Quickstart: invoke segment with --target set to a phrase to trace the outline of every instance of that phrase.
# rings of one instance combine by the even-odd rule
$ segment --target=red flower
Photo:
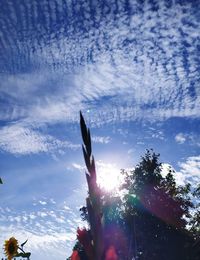
[[[85,252],[90,260],[93,260],[94,259],[93,254],[93,247],[91,243],[91,238],[89,233],[85,228],[83,229],[79,229],[78,227],[77,232],[77,238],[82,245],[85,251]]]
[[[71,256],[71,260],[80,260],[80,258],[77,250],[74,250]]]
[[[105,260],[117,260],[118,259],[114,246],[110,246],[106,252]]]
[[[87,239],[88,241],[88,232],[85,228],[81,229],[78,228],[77,231],[77,238],[82,245],[84,246],[84,245],[86,241]]]

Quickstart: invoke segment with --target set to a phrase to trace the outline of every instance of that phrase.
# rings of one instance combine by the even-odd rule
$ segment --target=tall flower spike
[[[101,211],[101,201],[99,191],[99,189],[96,182],[96,175],[95,162],[94,158],[92,154],[91,139],[90,132],[89,128],[87,128],[86,124],[81,112],[80,113],[80,125],[83,142],[82,146],[84,158],[87,169],[86,177],[88,185],[89,193],[89,195],[87,199],[86,198],[86,203],[88,211],[89,221],[94,244],[94,259],[97,260],[101,260],[102,258],[104,245],[103,247],[103,233],[101,220],[102,216]]]
[[[95,168],[94,159],[91,154],[92,154],[91,139],[90,132],[89,128],[87,128],[86,124],[81,112],[80,113],[80,123],[81,131],[83,142],[82,148],[85,162],[88,172],[89,173],[91,178],[96,182],[96,172]]]

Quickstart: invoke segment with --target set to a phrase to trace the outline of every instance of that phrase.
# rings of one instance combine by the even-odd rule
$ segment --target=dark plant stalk
[[[103,255],[104,245],[103,241],[102,218],[101,202],[100,195],[100,191],[97,185],[96,180],[96,173],[94,156],[92,154],[91,139],[90,132],[89,128],[87,128],[86,124],[81,112],[80,113],[80,125],[83,142],[82,148],[85,162],[87,168],[86,177],[88,185],[89,195],[86,200],[86,203],[88,211],[89,221],[91,229],[94,245],[94,259],[97,260],[101,260]]]

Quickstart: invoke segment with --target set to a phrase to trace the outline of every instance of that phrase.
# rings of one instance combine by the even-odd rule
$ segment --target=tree
[[[86,176],[88,187],[88,196],[86,199],[86,205],[80,209],[82,218],[88,222],[89,229],[77,229],[77,241],[72,255],[70,259],[88,260],[93,259],[97,260],[112,259],[119,259],[128,260],[133,259],[144,260],[148,259],[155,260],[173,260],[180,259],[185,260],[198,259],[198,250],[193,250],[194,238],[199,238],[199,211],[196,204],[196,214],[191,214],[191,209],[195,209],[192,196],[191,185],[177,186],[174,176],[175,173],[170,167],[165,177],[162,173],[162,165],[159,160],[159,155],[152,150],[148,150],[134,170],[130,172],[123,170],[121,172],[124,176],[124,182],[121,187],[122,195],[118,195],[108,194],[100,190],[96,182],[96,177],[95,162],[92,153],[90,133],[81,114],[81,118],[80,122],[83,141],[83,153],[87,169]],[[200,192],[200,186],[193,193],[193,197],[199,198]],[[188,231],[188,223],[191,227]],[[196,242],[195,248],[199,245]]]
[[[190,228],[189,229],[190,231],[193,235],[195,239],[196,240],[200,240],[200,184],[194,189],[193,194],[194,197],[196,202],[194,208],[194,210],[189,219],[189,224]]]
[[[142,157],[140,162],[131,173],[124,172],[125,178],[125,182],[123,186],[127,191],[127,193],[124,198],[125,207],[124,218],[126,222],[130,244],[130,257],[134,256],[139,259],[148,259],[150,255],[150,259],[190,259],[189,252],[189,244],[191,243],[192,239],[186,229],[187,220],[184,218],[189,216],[189,210],[193,205],[189,196],[190,186],[181,187],[177,186],[174,178],[172,169],[169,168],[168,174],[164,178],[161,173],[162,169],[162,165],[159,161],[159,154],[156,154],[152,151],[147,150],[146,154]]]

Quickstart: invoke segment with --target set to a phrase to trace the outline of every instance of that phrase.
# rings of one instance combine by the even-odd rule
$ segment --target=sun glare
[[[107,191],[111,191],[118,190],[121,182],[122,182],[122,177],[120,173],[120,169],[114,164],[107,164],[100,161],[98,162],[97,163],[97,182],[99,186]]]

